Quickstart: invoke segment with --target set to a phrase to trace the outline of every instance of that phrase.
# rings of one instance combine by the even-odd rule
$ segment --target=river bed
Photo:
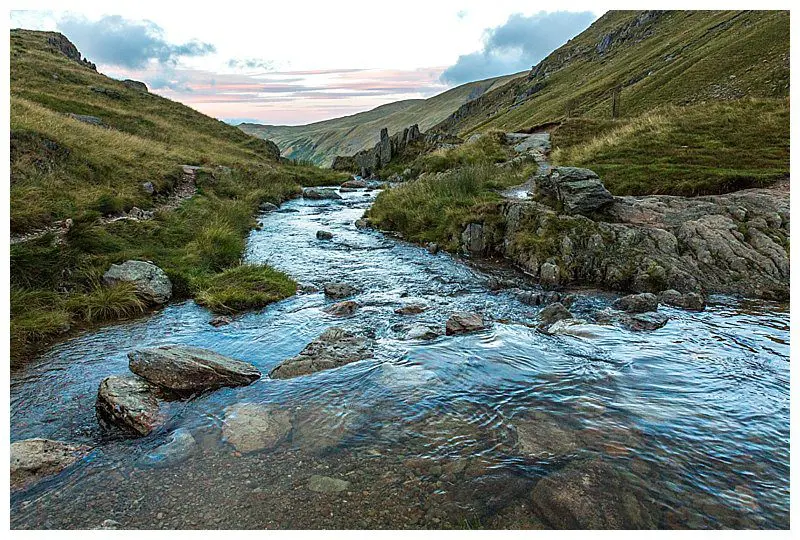
[[[539,308],[520,303],[511,289],[492,290],[498,278],[534,289],[521,273],[500,265],[475,265],[354,226],[377,192],[342,192],[343,200],[294,200],[262,218],[264,228],[251,232],[246,257],[251,262],[267,262],[305,285],[339,280],[357,286],[360,307],[352,317],[334,317],[321,310],[332,302],[319,292],[299,294],[215,329],[208,323],[214,315],[190,301],[170,305],[152,317],[98,329],[57,345],[11,377],[11,440],[42,437],[92,445],[93,451],[76,465],[24,491],[11,493],[11,523],[14,528],[97,528],[107,520],[120,528],[471,528],[558,527],[570,518],[548,510],[548,482],[608,516],[619,514],[636,526],[666,528],[787,528],[789,524],[789,313],[786,305],[713,296],[703,313],[660,307],[671,319],[663,329],[638,333],[612,326],[594,327],[591,337],[547,336],[534,330]],[[248,387],[224,389],[166,407],[167,423],[146,438],[131,440],[108,438],[94,418],[94,399],[101,379],[127,371],[127,351],[174,342],[204,347],[254,364],[265,374],[331,326],[342,326],[375,338],[375,358],[285,381],[263,378]],[[221,435],[227,408],[244,402],[275,406],[291,414],[292,433],[274,449],[247,453],[236,452]],[[408,341],[405,333],[416,323],[442,329],[451,312],[478,311],[493,322],[490,329],[467,335]],[[189,430],[197,444],[187,454],[161,461],[154,452],[178,429]],[[617,296],[595,291],[575,291],[574,315],[585,318],[610,304]],[[598,486],[580,493],[573,480],[600,470]],[[429,307],[418,315],[398,315],[393,310],[413,301]],[[333,232],[333,240],[317,240],[318,229]]]

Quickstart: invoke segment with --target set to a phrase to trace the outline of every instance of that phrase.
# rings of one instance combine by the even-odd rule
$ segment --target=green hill
[[[423,132],[441,121],[464,103],[523,74],[515,74],[507,76],[467,83],[427,99],[397,101],[362,113],[300,126],[276,126],[247,123],[240,124],[239,128],[248,134],[274,141],[281,150],[283,156],[291,159],[308,160],[321,165],[329,166],[336,155],[352,155],[377,143],[380,130],[386,126],[390,134],[417,123]]]
[[[141,83],[117,81],[98,73],[66,37],[58,33],[12,30],[10,51],[11,127],[11,322],[12,358],[21,358],[34,347],[73,327],[131,316],[147,308],[131,288],[102,286],[100,277],[110,264],[130,259],[150,260],[165,270],[171,279],[176,297],[194,297],[219,312],[258,306],[292,293],[295,287],[289,278],[266,267],[240,266],[245,237],[254,224],[253,216],[261,201],[279,202],[299,192],[301,183],[318,184],[343,180],[330,171],[280,162],[276,146],[178,103],[150,94]],[[176,190],[186,184],[182,165],[201,166],[192,185],[193,197],[176,198]],[[152,219],[118,219],[134,207],[155,210]]]
[[[533,68],[528,75],[488,92],[464,106],[436,126],[436,130],[464,134],[495,128],[508,131],[524,129],[569,117],[610,118],[612,89],[619,87],[619,117],[636,116],[663,105],[684,105],[747,98],[784,98],[789,92],[789,13],[776,11],[686,11],[644,12],[610,11],[600,18],[582,33],[555,51]]]

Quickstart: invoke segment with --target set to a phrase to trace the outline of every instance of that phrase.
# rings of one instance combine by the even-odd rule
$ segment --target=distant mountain
[[[238,126],[245,133],[275,142],[281,150],[283,156],[294,159],[309,160],[318,164],[330,165],[335,155],[351,155],[378,142],[380,130],[385,127],[391,134],[417,123],[423,132],[446,118],[463,104],[524,74],[519,73],[511,75],[467,83],[427,99],[405,100],[384,105],[362,113],[300,126],[278,126],[243,123]]]

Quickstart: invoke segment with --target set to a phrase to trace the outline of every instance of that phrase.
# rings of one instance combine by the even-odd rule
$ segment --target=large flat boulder
[[[147,435],[163,421],[159,413],[158,390],[145,380],[133,375],[126,376],[109,376],[100,383],[96,403],[96,412],[98,421],[102,427],[110,429],[117,429],[128,435],[138,437]]]
[[[10,484],[12,490],[20,489],[36,482],[47,476],[56,474],[80,459],[90,451],[90,447],[41,438],[34,438],[13,442],[10,447]]]
[[[118,265],[112,264],[108,271],[104,274],[102,279],[104,284],[112,286],[122,282],[133,283],[139,296],[152,304],[159,305],[168,302],[172,295],[172,284],[165,272],[157,266],[149,262],[130,260]]]
[[[195,347],[176,345],[166,345],[154,348],[135,350],[128,353],[130,370],[150,382],[161,387],[178,392],[198,392],[224,387],[247,386],[261,377],[260,371],[254,366],[246,362],[227,357],[212,351]]]
[[[354,362],[373,357],[372,340],[362,336],[358,336],[348,331],[338,327],[331,327],[310,343],[296,356],[288,359],[271,370],[270,377],[274,379],[284,379],[313,373],[342,366]]]

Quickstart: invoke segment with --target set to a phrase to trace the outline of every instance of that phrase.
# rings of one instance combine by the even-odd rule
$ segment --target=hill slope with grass
[[[132,259],[152,261],[167,272],[177,298],[193,297],[217,311],[226,312],[263,305],[292,293],[295,285],[288,277],[264,266],[242,266],[241,261],[246,236],[255,223],[253,217],[261,201],[277,203],[298,193],[302,184],[323,184],[343,180],[333,172],[279,161],[277,147],[185,106],[149,93],[139,84],[116,81],[97,72],[66,37],[58,33],[11,30],[11,153],[10,216],[12,236],[51,226],[55,220],[73,224],[62,236],[51,233],[11,245],[11,323],[12,359],[23,358],[41,344],[74,327],[132,316],[148,308],[130,287],[105,287],[100,278],[110,264]],[[175,208],[165,205],[184,178],[183,165],[199,167],[193,183],[194,195]],[[134,207],[156,210],[151,219],[118,219]]]
[[[778,11],[611,11],[534,67],[527,77],[518,78],[466,104],[431,130],[467,137],[477,132],[549,130],[553,135],[554,163],[562,165],[579,165],[597,170],[607,180],[612,192],[619,195],[657,193],[699,195],[764,185],[789,174],[789,13]]]
[[[516,74],[464,84],[427,99],[398,101],[356,114],[301,126],[276,126],[247,123],[240,124],[238,128],[251,135],[271,140],[277,144],[285,158],[306,160],[322,165],[329,166],[336,155],[352,155],[363,149],[371,147],[378,142],[380,130],[386,126],[391,134],[416,123],[424,131],[441,121],[463,104],[523,74]]]

